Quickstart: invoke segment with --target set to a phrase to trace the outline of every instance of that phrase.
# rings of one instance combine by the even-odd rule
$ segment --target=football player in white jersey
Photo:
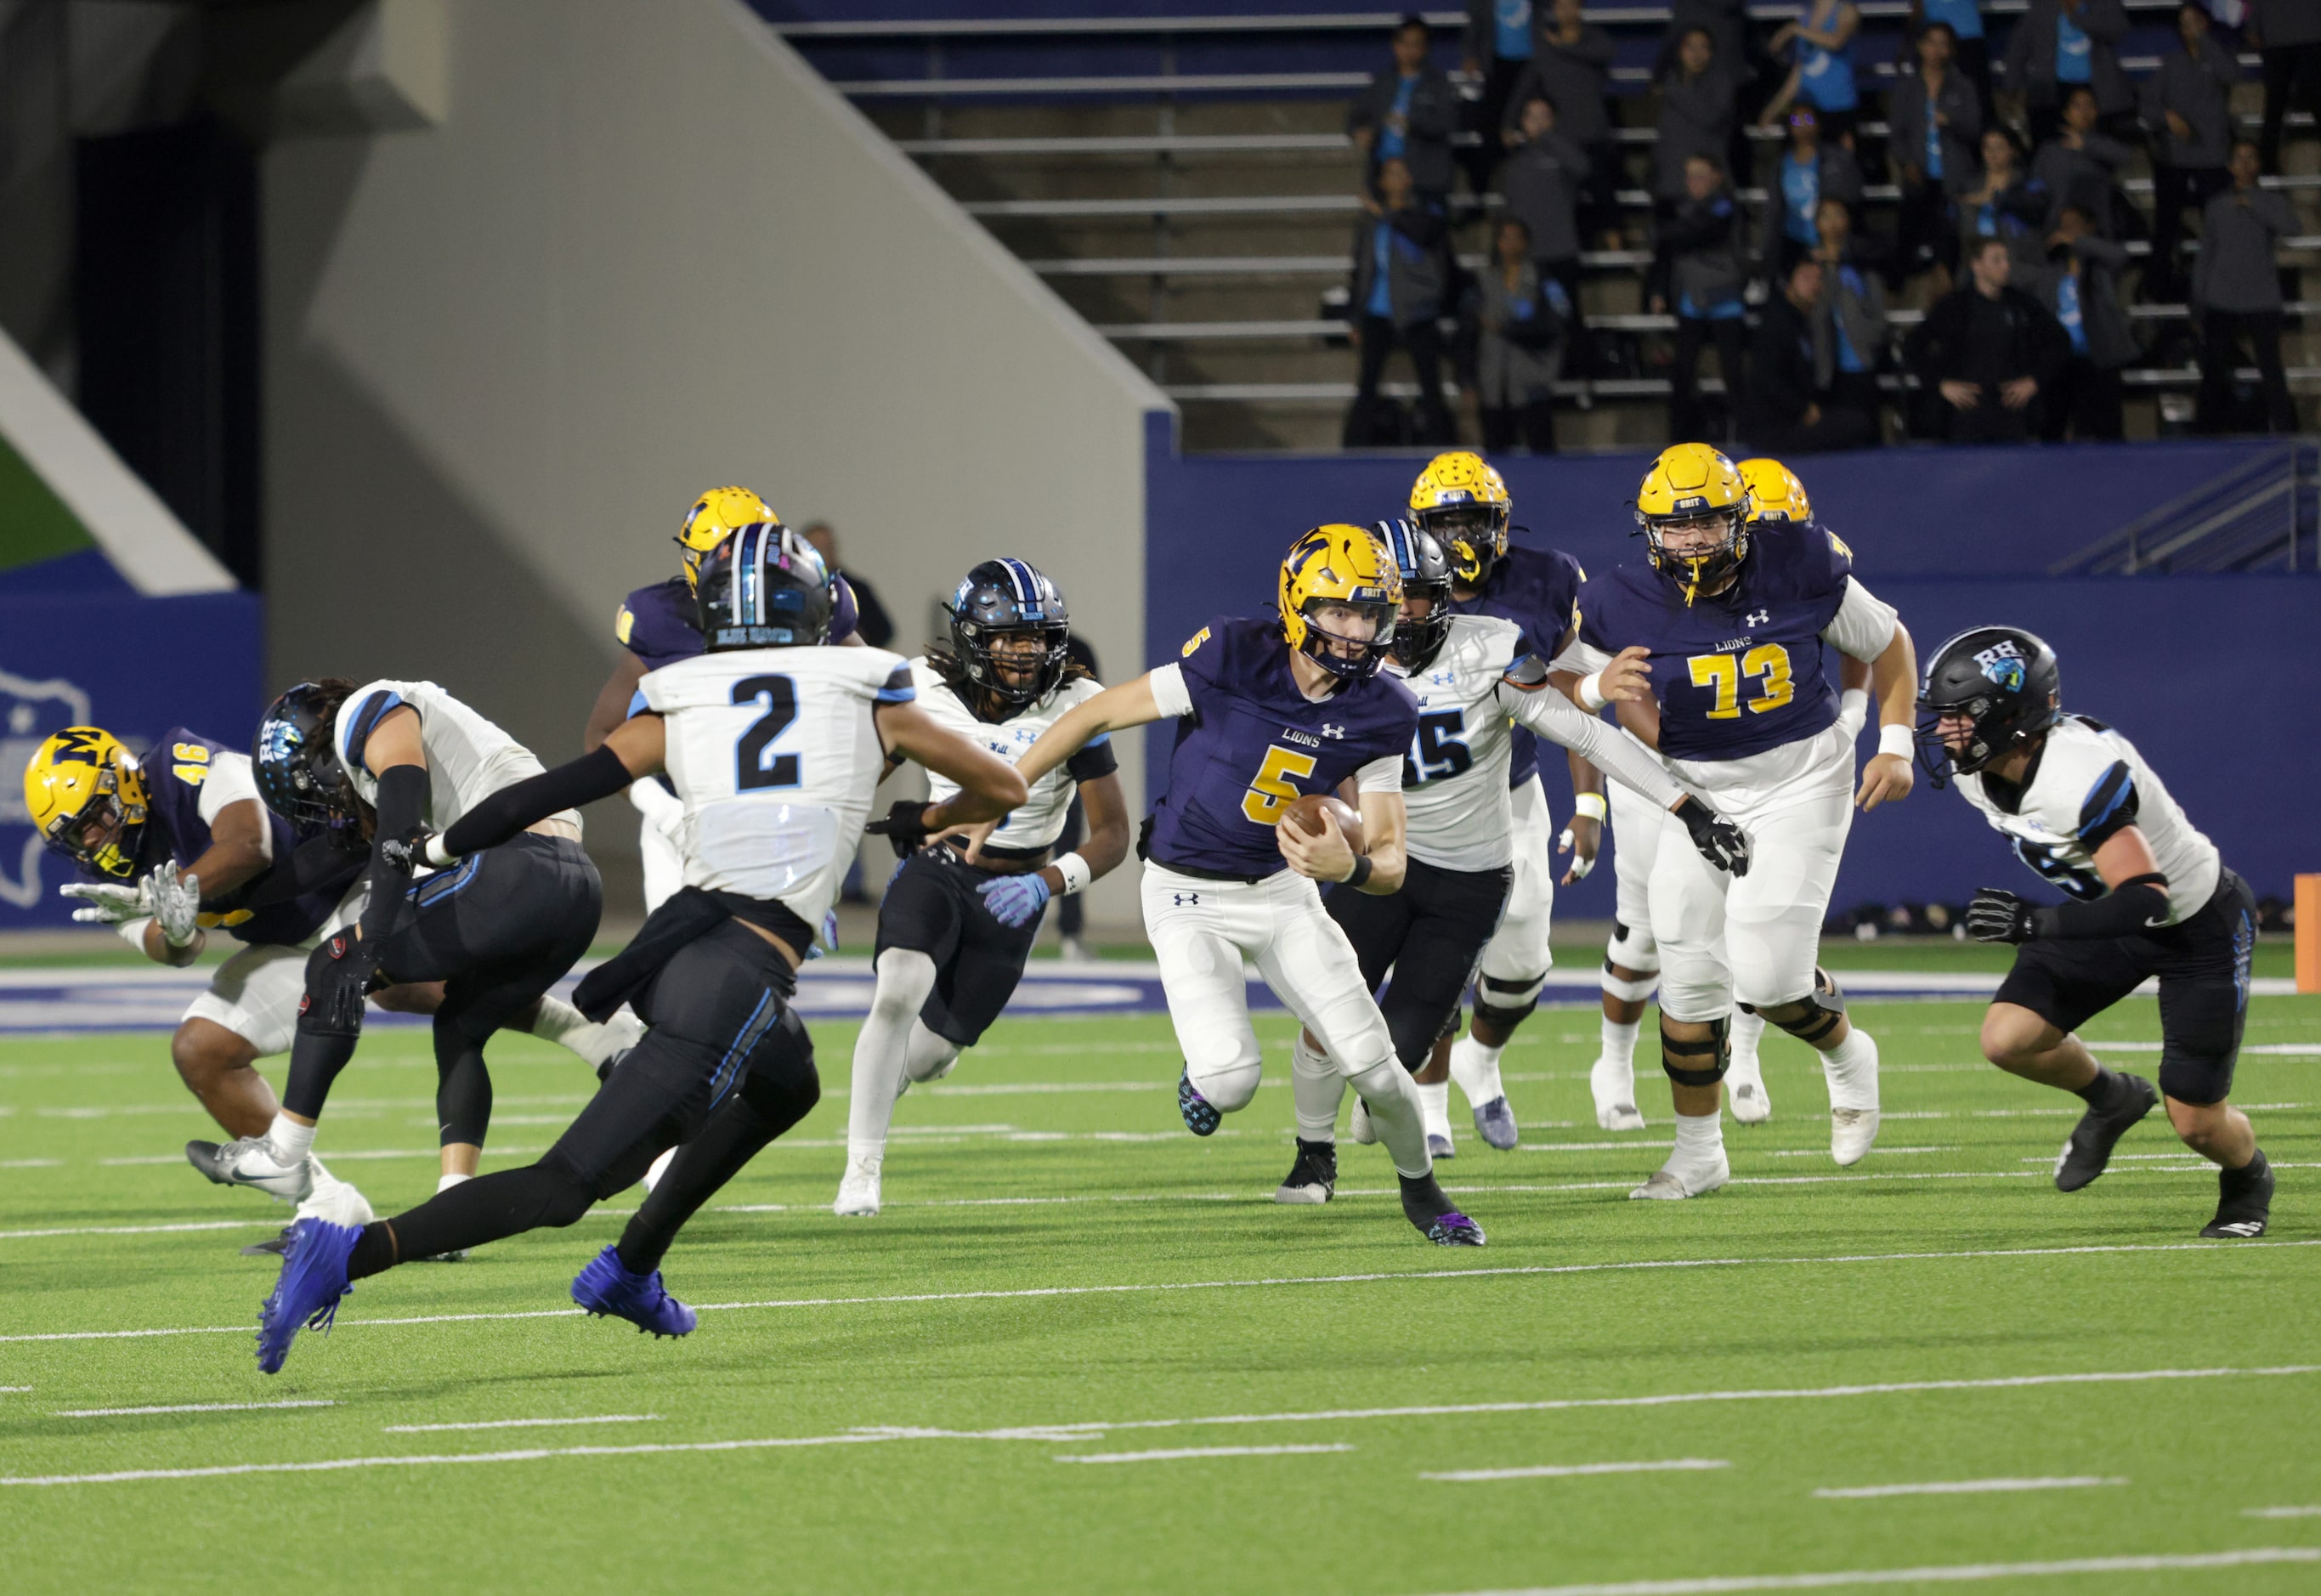
[[[875,956],[876,990],[853,1053],[846,1170],[833,1209],[839,1216],[869,1217],[879,1212],[882,1159],[895,1102],[909,1084],[942,1078],[998,1017],[1019,981],[1050,898],[1079,892],[1125,858],[1130,827],[1109,737],[1099,735],[1034,785],[1028,801],[978,840],[952,834],[925,846],[924,805],[903,799],[869,829],[887,835],[902,860],[880,902]],[[966,574],[949,604],[951,649],[931,649],[910,667],[920,706],[937,723],[1013,762],[1063,713],[1103,690],[1067,653],[1069,614],[1063,595],[1045,574],[1019,559],[980,561]],[[1084,800],[1091,834],[1083,847],[1051,859],[1075,794]],[[931,798],[938,804],[958,789],[940,775],[931,781]]]
[[[1450,560],[1434,536],[1396,520],[1376,529],[1403,579],[1401,606],[1386,668],[1416,696],[1421,718],[1402,771],[1408,861],[1401,889],[1383,898],[1332,887],[1323,902],[1354,949],[1365,984],[1376,992],[1399,1060],[1415,1077],[1432,1156],[1450,1154],[1450,1040],[1462,996],[1510,898],[1516,821],[1508,777],[1513,723],[1590,760],[1622,782],[1636,784],[1646,805],[1671,809],[1718,867],[1746,872],[1746,839],[1671,779],[1655,756],[1550,689],[1546,672],[1516,622],[1487,613],[1452,613]],[[1334,1126],[1345,1080],[1309,1028],[1293,1048],[1292,1081],[1298,1129],[1296,1159],[1275,1199],[1287,1204],[1329,1201],[1336,1176]],[[1377,1140],[1359,1099],[1352,1132],[1359,1143]]]
[[[451,825],[492,793],[540,772],[540,762],[501,728],[431,681],[302,682],[278,698],[260,725],[253,762],[258,787],[268,806],[295,826],[322,834],[300,850],[326,853],[333,843],[368,856],[367,897],[359,919],[327,935],[307,957],[283,1101],[266,1134],[225,1144],[188,1143],[187,1160],[214,1181],[277,1190],[305,1163],[330,1087],[357,1049],[367,994],[408,983],[443,983],[432,1013],[442,1188],[473,1178],[490,1115],[492,1090],[482,1048],[498,1029],[538,1025],[535,1013],[578,1015],[546,993],[590,944],[602,907],[598,874],[581,845],[578,813],[550,816],[505,847],[414,882],[413,838]],[[623,1021],[623,1047],[642,1031]],[[425,1011],[432,991],[405,1006]]]
[[[2017,627],[1987,625],[1959,634],[1934,653],[1919,697],[1921,752],[1937,786],[1950,779],[2031,869],[2070,899],[2042,907],[1998,888],[1977,891],[1964,925],[1977,940],[2020,944],[2013,966],[1985,1016],[1980,1038],[1986,1058],[2008,1072],[2073,1093],[2088,1105],[2054,1166],[2057,1189],[2076,1191],[2100,1177],[2117,1141],[2164,1096],[2170,1119],[2185,1145],[2218,1166],[2219,1203],[2202,1236],[2247,1239],[2265,1233],[2275,1181],[2246,1116],[2228,1100],[2245,1019],[2255,922],[2253,898],[2125,737],[2100,721],[2062,711],[2056,655],[2040,638]],[[2156,976],[2162,1041],[2158,1083],[2104,1067],[2075,1029]]]
[[[759,1151],[809,1111],[820,1096],[810,1038],[790,1002],[797,969],[855,852],[887,753],[899,751],[961,785],[933,817],[945,825],[996,818],[1025,800],[1026,786],[1008,763],[942,727],[917,707],[908,666],[885,651],[827,645],[835,588],[817,552],[785,527],[767,522],[737,530],[705,562],[698,601],[705,652],[646,674],[638,686],[645,705],[592,753],[493,795],[441,835],[419,834],[412,845],[432,863],[492,855],[527,825],[666,770],[686,810],[677,833],[686,883],[648,921],[630,946],[582,983],[582,1010],[602,1014],[632,1000],[650,1028],[600,1091],[539,1163],[487,1175],[391,1218],[360,1228],[305,1217],[293,1227],[279,1279],[260,1318],[259,1367],[278,1371],[299,1327],[327,1322],[353,1282],[414,1258],[579,1219],[596,1201],[633,1184],[666,1147],[682,1151],[623,1230],[575,1280],[571,1296],[589,1314],[617,1316],[657,1335],[688,1334],[697,1316],[663,1290],[659,1262],[684,1222]]]

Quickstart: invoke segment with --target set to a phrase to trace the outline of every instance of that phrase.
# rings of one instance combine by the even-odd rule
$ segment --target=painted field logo
[[[0,670],[0,903],[22,909],[36,908],[42,896],[41,869],[44,848],[25,806],[22,773],[47,737],[70,725],[88,724],[92,717],[91,698],[84,689],[60,679],[35,681]]]

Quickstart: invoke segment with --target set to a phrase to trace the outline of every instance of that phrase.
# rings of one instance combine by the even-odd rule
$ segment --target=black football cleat
[[[2219,1170],[2219,1205],[2213,1218],[2199,1233],[2202,1237],[2215,1239],[2252,1239],[2262,1236],[2268,1227],[2270,1205],[2275,1188],[2275,1178],[2261,1149],[2249,1165],[2238,1170]]]
[[[1432,1174],[1415,1179],[1397,1175],[1402,1204],[1406,1218],[1431,1244],[1450,1246],[1483,1246],[1488,1239],[1480,1227],[1456,1208]]]
[[[2124,1135],[2158,1105],[2160,1096],[2151,1081],[2132,1073],[2115,1073],[2116,1084],[2109,1103],[2086,1109],[2057,1158],[2053,1178],[2057,1190],[2070,1193],[2089,1185],[2103,1173],[2115,1146]]]
[[[1297,1141],[1297,1154],[1291,1170],[1274,1195],[1275,1202],[1287,1205],[1324,1204],[1332,1199],[1337,1171],[1334,1142],[1311,1141],[1300,1136]]]

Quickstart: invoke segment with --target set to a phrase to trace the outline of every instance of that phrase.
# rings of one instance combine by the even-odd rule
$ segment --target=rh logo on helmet
[[[1988,649],[1977,652],[1973,657],[1985,678],[2004,690],[2021,691],[2025,679],[2025,663],[2018,648],[2012,640],[2002,640]]]

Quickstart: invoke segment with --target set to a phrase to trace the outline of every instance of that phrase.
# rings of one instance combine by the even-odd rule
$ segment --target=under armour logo
[[[1770,611],[1761,609],[1748,614],[1744,618],[1744,624],[1750,625],[1760,625],[1769,624],[1770,617]]]
[[[1333,739],[1342,739],[1344,734],[1344,727],[1325,723],[1321,729],[1324,737]]]
[[[1196,892],[1172,894],[1172,903],[1178,907],[1184,907],[1188,903],[1197,907],[1199,902],[1199,894]]]

